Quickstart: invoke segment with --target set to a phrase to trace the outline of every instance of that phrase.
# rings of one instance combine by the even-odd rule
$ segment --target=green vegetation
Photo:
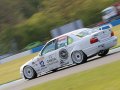
[[[56,80],[50,81],[46,83],[25,89],[26,90],[120,90],[120,79],[119,75],[120,77],[120,71],[119,73],[120,67],[120,61],[118,61],[107,65],[101,66],[91,70],[89,70],[82,72],[78,73],[62,78]]]
[[[120,0],[11,0],[2,0],[0,4],[0,37],[1,35],[0,42],[0,53],[5,53],[14,49],[14,45],[16,45],[18,49],[19,50],[23,48],[30,43],[34,42],[35,41],[40,41],[44,42],[49,39],[51,38],[49,31],[54,28],[58,27],[67,23],[70,22],[74,21],[81,18],[86,26],[90,25],[99,21],[101,21],[101,13],[100,15],[101,10],[105,8],[115,2]],[[97,7],[94,6],[98,5],[97,6]]]
[[[20,75],[20,71],[19,73],[20,69],[21,64],[22,65],[29,60],[38,54],[39,53],[34,53],[36,54],[32,54],[18,59],[7,63],[1,64],[0,65],[0,84],[6,83],[17,79],[21,78]]]

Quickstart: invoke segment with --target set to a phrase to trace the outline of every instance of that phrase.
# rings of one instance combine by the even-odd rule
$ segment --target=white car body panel
[[[27,65],[32,67],[36,72],[38,76],[41,75],[42,75],[48,72],[57,68],[58,68],[68,65],[74,64],[71,58],[71,55],[73,51],[79,51],[77,50],[82,51],[87,55],[85,56],[89,57],[95,54],[96,54],[101,50],[109,49],[110,48],[116,45],[117,43],[117,37],[113,36],[111,38],[111,30],[107,29],[108,30],[97,30],[95,33],[92,29],[85,28],[81,29],[74,31],[71,32],[60,36],[53,39],[49,41],[41,51],[42,54],[42,50],[43,52],[45,47],[46,49],[46,47],[49,43],[50,42],[51,42],[57,39],[57,44],[58,46],[58,42],[64,41],[65,36],[66,37],[67,36],[71,38],[74,42],[71,43],[73,44],[66,45],[62,47],[55,50],[54,50],[42,55],[39,54],[39,55],[35,57],[31,60],[26,63],[22,66],[21,65],[20,72],[22,77],[24,77],[23,72],[24,67]],[[90,34],[90,35],[85,36],[81,38],[77,37],[76,35],[82,31],[86,31],[90,32],[94,32]],[[66,58],[65,59],[61,58],[59,52],[60,54],[60,50],[67,50],[67,54],[68,53]],[[90,43],[90,39],[93,37],[97,37],[99,40],[99,41],[93,44]],[[59,38],[61,39],[60,41]],[[62,39],[60,38],[63,38],[63,39]]]

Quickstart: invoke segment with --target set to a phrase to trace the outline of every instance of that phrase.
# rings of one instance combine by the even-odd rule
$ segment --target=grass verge
[[[75,74],[59,79],[51,81],[48,82],[43,84],[32,87],[25,89],[26,90],[120,90],[120,71],[119,73],[120,69],[120,61],[118,61],[116,62],[102,66],[98,67],[97,68],[82,72]]]
[[[6,83],[17,79],[21,78],[20,75],[19,70],[21,65],[22,65],[26,62],[38,54],[36,53],[34,54],[33,54],[20,58],[6,63],[2,64],[0,64],[0,84]]]

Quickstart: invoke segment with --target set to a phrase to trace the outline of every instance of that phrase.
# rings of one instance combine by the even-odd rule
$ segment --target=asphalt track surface
[[[21,79],[5,84],[0,86],[0,90],[22,90],[29,87],[43,83],[47,82],[48,81],[54,80],[59,78],[64,77],[68,75],[74,74],[75,73],[80,72],[91,69],[97,67],[113,62],[120,60],[120,48],[115,48],[117,49],[110,50],[109,54],[107,56],[103,57],[99,57],[97,56],[93,58],[89,59],[87,63],[79,65],[76,65],[69,67],[66,68],[53,73],[48,74],[41,77],[39,77],[35,79],[31,80],[27,80]]]

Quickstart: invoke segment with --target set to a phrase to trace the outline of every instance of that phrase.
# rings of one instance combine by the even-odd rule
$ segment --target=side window
[[[68,45],[73,43],[73,39],[70,37],[68,37]]]
[[[52,40],[54,41],[49,42],[42,51],[41,54],[42,55],[43,55],[56,49],[56,40]]]
[[[58,48],[59,48],[63,47],[67,45],[67,36],[63,36],[59,38],[58,39],[58,44],[57,42]]]

